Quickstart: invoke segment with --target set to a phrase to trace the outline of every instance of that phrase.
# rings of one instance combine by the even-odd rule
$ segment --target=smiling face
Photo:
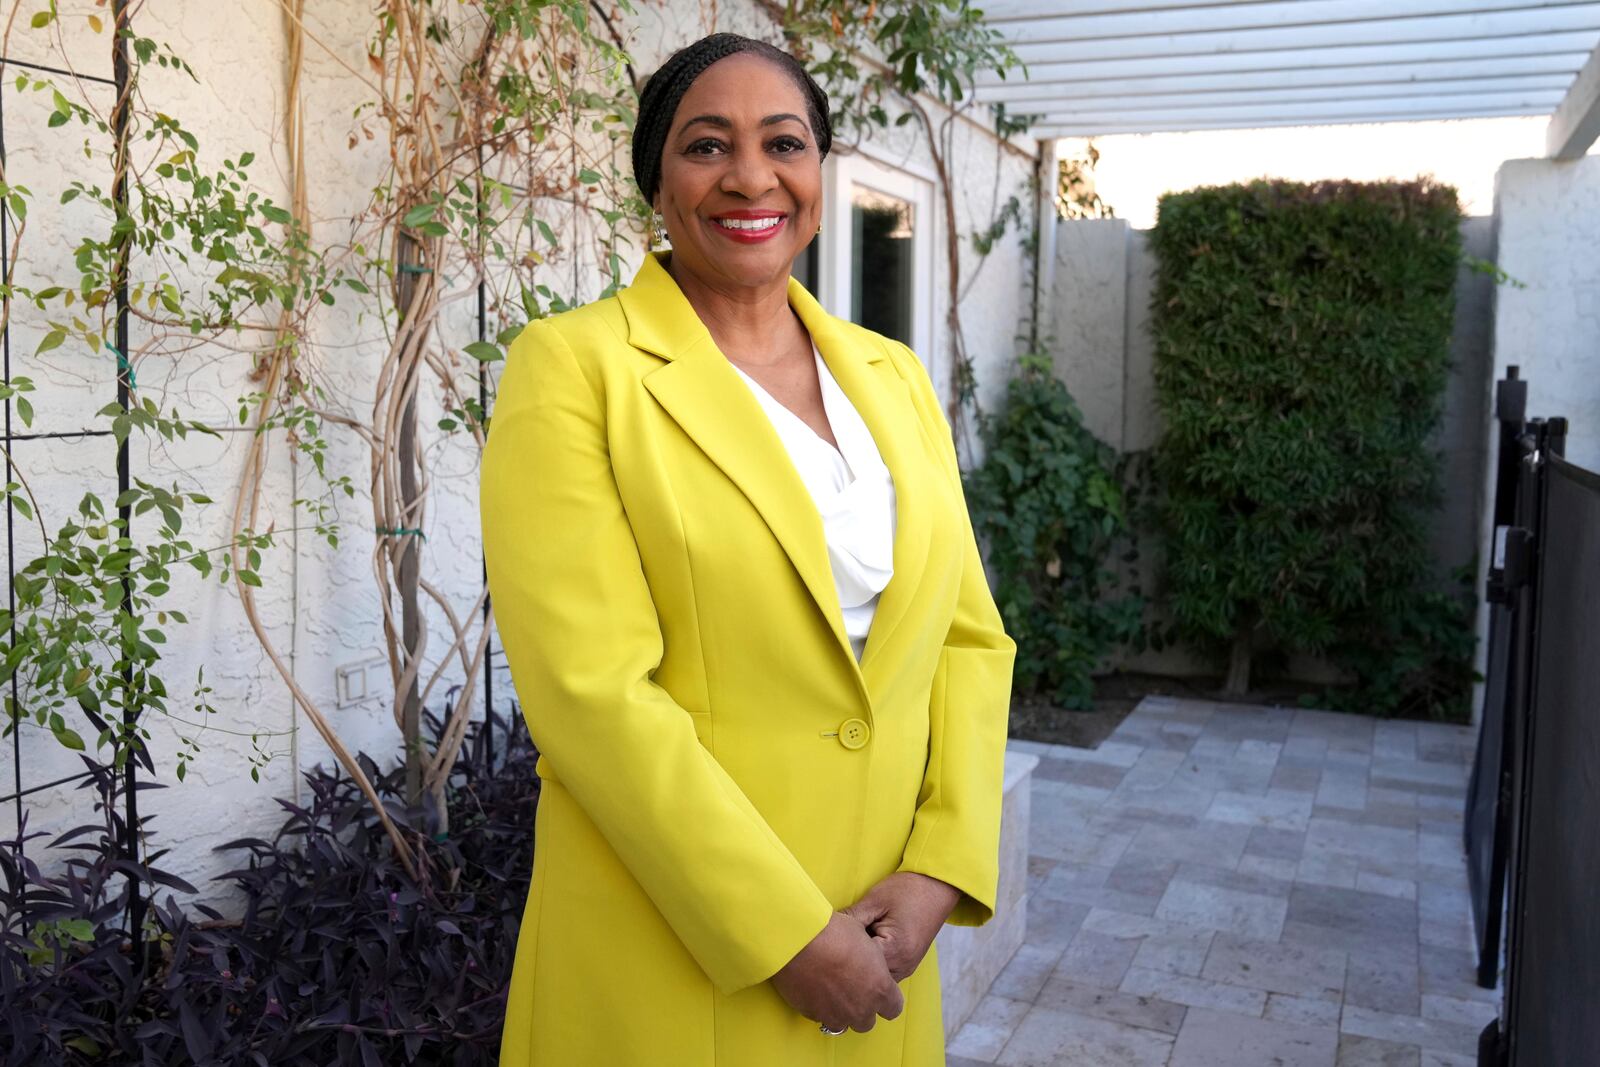
[[[821,158],[807,115],[806,98],[795,81],[770,60],[740,52],[711,64],[693,83],[679,102],[663,148],[659,187],[654,204],[665,220],[674,265],[717,287],[759,287],[787,279],[794,259],[815,236],[821,217]]]

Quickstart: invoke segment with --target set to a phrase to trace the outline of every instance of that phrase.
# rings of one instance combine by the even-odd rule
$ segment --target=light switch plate
[[[388,660],[381,658],[374,658],[337,667],[335,674],[336,708],[341,709],[356,706],[378,697],[388,688]]]

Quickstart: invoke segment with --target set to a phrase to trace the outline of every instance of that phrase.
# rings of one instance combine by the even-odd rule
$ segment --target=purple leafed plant
[[[105,822],[78,826],[44,844],[23,825],[16,840],[0,842],[0,1062],[40,1067],[83,1064],[308,1067],[408,1064],[475,1065],[495,1063],[519,919],[528,888],[537,784],[534,750],[518,713],[494,719],[492,758],[479,723],[473,723],[450,782],[453,827],[448,837],[428,833],[432,814],[403,806],[404,763],[383,774],[364,753],[359,758],[394,821],[406,829],[419,858],[419,879],[407,878],[368,802],[349,779],[318,767],[304,774],[310,798],[303,807],[278,799],[289,815],[273,839],[243,838],[218,847],[239,857],[240,866],[220,876],[243,892],[243,914],[229,916],[203,904],[181,907],[170,890],[195,891],[187,882],[155,866],[167,850],[149,852],[142,864],[124,858],[119,775],[85,757]],[[142,964],[125,927],[131,891],[148,898]],[[41,870],[40,852],[48,852],[55,874]]]

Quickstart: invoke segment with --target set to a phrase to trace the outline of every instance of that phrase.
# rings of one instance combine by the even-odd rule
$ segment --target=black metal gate
[[[1502,616],[1497,621],[1484,730],[1469,813],[1475,892],[1482,887],[1495,911],[1479,912],[1479,928],[1496,929],[1498,905],[1497,855],[1506,861],[1506,987],[1501,1016],[1484,1033],[1479,1059],[1481,1067],[1548,1067],[1600,1063],[1600,912],[1595,905],[1600,886],[1600,608],[1600,476],[1564,460],[1565,420],[1531,421],[1517,440],[1516,514],[1504,538]],[[1485,786],[1495,781],[1497,817],[1483,822]],[[1482,948],[1490,980],[1499,948],[1497,932]],[[1490,729],[1490,711],[1501,715],[1503,729]]]

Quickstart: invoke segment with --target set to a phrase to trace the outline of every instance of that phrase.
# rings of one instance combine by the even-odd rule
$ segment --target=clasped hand
[[[895,1019],[903,1009],[903,995],[897,984],[914,972],[960,897],[958,890],[943,881],[913,872],[895,872],[876,884],[854,904],[833,914],[828,925],[771,979],[779,994],[800,1013],[835,1030],[845,1026],[860,1032],[870,1031],[878,1018]]]

